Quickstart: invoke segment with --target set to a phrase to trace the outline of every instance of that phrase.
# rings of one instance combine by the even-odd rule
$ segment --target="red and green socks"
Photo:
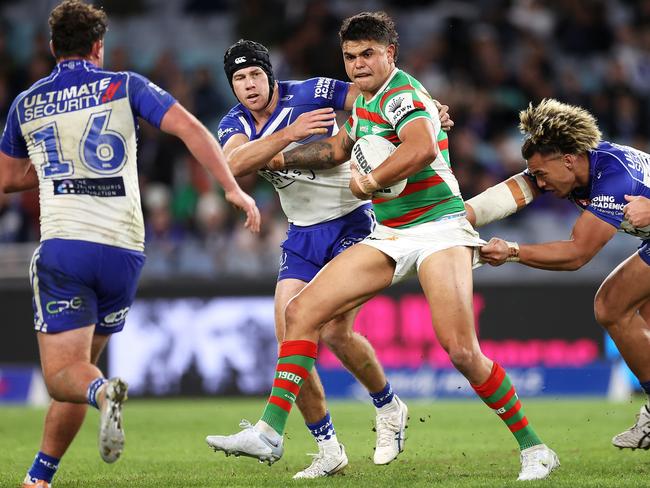
[[[272,390],[262,416],[261,420],[274,429],[279,435],[283,435],[290,411],[299,393],[301,387],[314,365],[317,354],[317,344],[311,341],[298,340],[294,341],[286,341],[281,344]]]
[[[504,422],[513,434],[522,450],[541,444],[543,443],[534,430],[529,424],[524,412],[521,402],[509,377],[503,368],[494,361],[490,375],[486,381],[480,385],[472,385],[475,391],[488,406],[493,409]]]

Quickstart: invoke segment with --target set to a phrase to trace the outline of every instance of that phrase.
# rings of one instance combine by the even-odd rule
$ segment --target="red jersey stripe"
[[[404,190],[397,198],[401,198],[410,194],[427,189],[427,188],[436,186],[444,182],[444,181],[439,175],[435,175],[428,178],[416,182],[408,183]],[[387,201],[390,199],[373,199],[374,204],[382,203]]]
[[[377,113],[373,112],[369,112],[368,110],[361,108],[356,108],[356,115],[360,118],[374,122],[380,124],[384,124],[389,125],[389,122],[385,120]]]
[[[406,224],[416,219],[430,210],[441,204],[442,204],[450,200],[450,198],[448,198],[431,205],[419,208],[414,209],[410,211],[399,217],[391,219],[387,219],[381,222],[381,224],[390,227],[398,227],[402,225]]]
[[[441,151],[446,150],[448,149],[449,145],[449,140],[450,139],[446,138],[442,140],[437,142],[438,143],[438,147]]]
[[[380,107],[383,107],[383,105],[386,99],[394,93],[401,91],[408,90],[415,90],[415,89],[412,85],[408,84],[399,87],[393,88],[383,95],[379,103]]]

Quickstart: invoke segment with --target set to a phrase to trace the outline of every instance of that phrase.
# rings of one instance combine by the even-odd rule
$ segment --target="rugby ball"
[[[390,142],[381,136],[375,135],[367,135],[358,139],[353,146],[351,161],[362,175],[366,175],[379,166],[395,151],[396,147]],[[388,187],[378,190],[373,194],[373,198],[392,199],[397,197],[405,189],[407,182],[406,178]]]

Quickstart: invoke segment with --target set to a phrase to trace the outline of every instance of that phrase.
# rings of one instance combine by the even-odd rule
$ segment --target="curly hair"
[[[520,124],[519,129],[525,136],[525,140],[521,150],[524,159],[528,159],[537,153],[544,155],[552,154],[560,152],[566,154],[581,154],[597,146],[601,139],[602,134],[593,115],[581,107],[565,104],[553,99],[544,99],[537,106],[533,107],[532,103],[524,110],[519,113]]]
[[[54,53],[57,59],[72,56],[79,56],[84,57],[90,54],[93,44],[104,37],[107,30],[108,19],[104,11],[78,0],[65,0],[52,10],[49,19],[49,23]]]
[[[398,36],[394,22],[386,12],[380,11],[378,12],[363,12],[345,19],[342,24],[339,33],[339,37],[341,45],[346,41],[355,41],[370,40],[377,41],[385,45],[393,44],[395,47],[395,53],[394,58],[397,62],[399,47]]]

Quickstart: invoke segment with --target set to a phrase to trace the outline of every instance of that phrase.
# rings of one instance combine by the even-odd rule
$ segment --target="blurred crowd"
[[[650,0],[566,0],[562,2],[535,0],[426,1],[422,0],[352,1],[260,0],[228,1],[177,0],[166,4],[167,13],[189,19],[228,18],[230,28],[214,46],[226,46],[240,38],[256,39],[270,47],[277,79],[299,79],[324,75],[346,80],[337,35],[341,19],[358,11],[386,9],[396,20],[400,39],[398,66],[419,79],[435,98],[449,105],[455,125],[450,135],[451,162],[466,199],[525,167],[519,151],[521,140],[517,127],[519,110],[548,96],[588,107],[597,118],[606,138],[647,151],[650,146],[650,103]],[[256,237],[244,230],[241,217],[224,202],[223,197],[179,141],[142,123],[139,146],[139,165],[147,234],[147,275],[196,274],[208,276],[273,274],[277,268],[278,249],[287,227],[273,188],[254,174],[241,180],[244,188],[254,194],[264,218],[263,231]],[[211,62],[187,63],[182,37],[175,39],[176,48],[161,47],[155,58],[144,68],[136,45],[109,34],[105,67],[112,70],[136,69],[172,94],[215,132],[220,119],[235,101],[222,74],[222,52],[212,53]],[[0,122],[3,126],[11,101],[21,91],[50,72],[54,63],[49,51],[46,22],[37,23],[30,43],[15,42],[17,23],[4,17],[0,2]],[[38,198],[34,191],[19,195],[0,195],[0,243],[38,241]],[[158,0],[102,1],[112,23],[155,16]],[[566,203],[544,198],[536,207],[538,212],[566,213]]]

